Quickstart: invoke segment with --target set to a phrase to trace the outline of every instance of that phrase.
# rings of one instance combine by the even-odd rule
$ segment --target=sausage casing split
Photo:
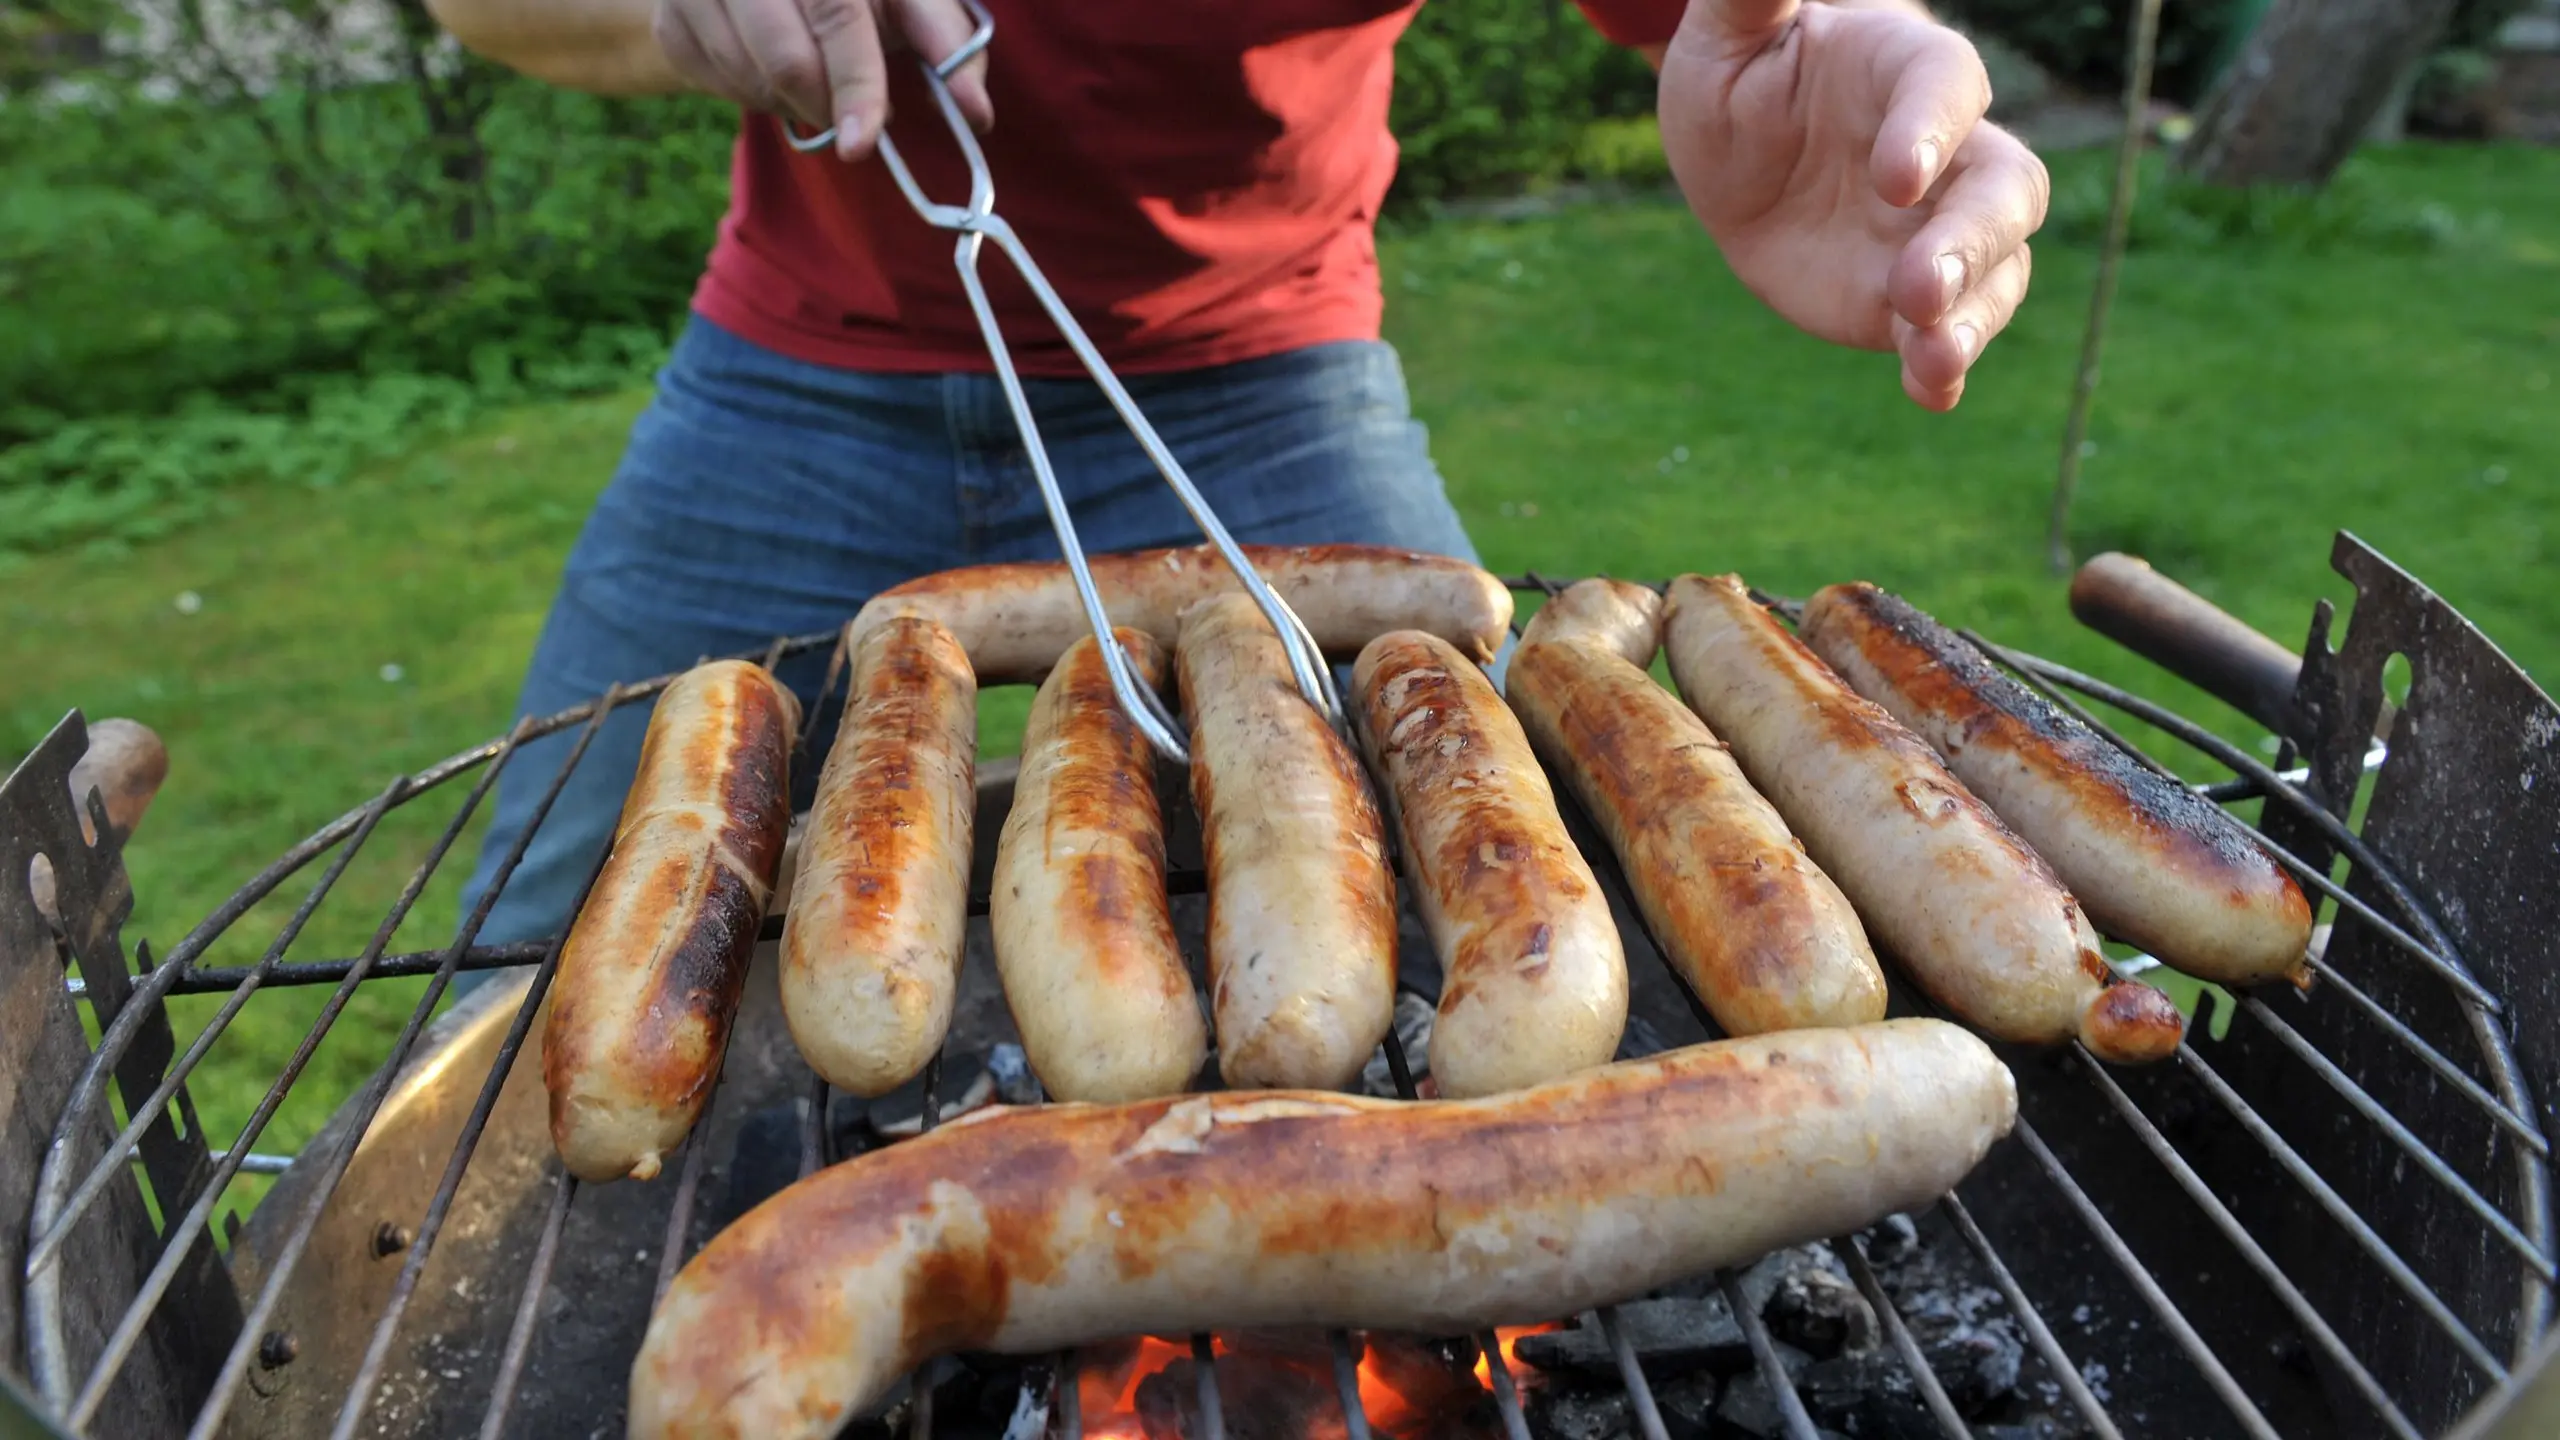
[[[1705,722],[1646,673],[1655,651],[1660,598],[1641,586],[1594,578],[1570,587],[1534,615],[1510,661],[1505,691],[1533,743],[1561,775],[1617,857],[1631,892],[1664,954],[1730,1035],[1881,1020],[1889,1000],[1884,976],[1856,912]]]
[[[1124,1105],[992,1109],[806,1178],[750,1211],[685,1264],[651,1319],[630,1373],[631,1440],[815,1440],[876,1406],[898,1377],[937,1353],[1037,1353],[1131,1335],[1317,1326],[1444,1337],[1565,1316],[1926,1205],[1954,1188],[2016,1120],[2012,1075],[1980,1040],[1944,1021],[1905,1019],[1720,1041],[1593,1069],[1533,1089],[1469,1101],[1402,1102],[1304,1092],[1196,1095]]]
[[[1932,745],[1954,774],[2052,865],[2099,926],[2183,972],[2236,986],[2308,978],[2305,959],[2314,917],[2302,890],[2237,821],[2215,804],[2136,760],[2078,719],[1995,667],[1979,650],[1900,597],[1859,581],[1820,589],[1805,604],[1802,632],[1806,643],[1858,692],[1881,705]]]
[[[1240,546],[1265,581],[1297,614],[1329,657],[1346,660],[1379,633],[1416,627],[1448,640],[1479,661],[1490,661],[1508,630],[1514,599],[1499,580],[1478,566],[1446,556],[1369,545]],[[857,637],[894,615],[927,615],[955,632],[984,685],[1036,682],[1090,626],[1068,568],[1060,561],[963,567],[920,578],[878,593],[851,622]],[[1218,551],[1204,545],[1089,556],[1088,568],[1112,624],[1144,630],[1169,649],[1177,643],[1182,612],[1205,597],[1244,592]]]
[[[794,694],[763,668],[741,660],[698,665],[673,681],[656,701],[608,856],[564,943],[545,1007],[542,1059],[554,1144],[568,1173],[587,1183],[655,1178],[664,1155],[685,1139],[718,1077],[749,962],[777,870],[790,815],[789,765],[801,709]]]
[[[1039,688],[1026,727],[1013,804],[998,838],[989,902],[996,966],[1030,1066],[1051,1096],[1060,1101],[1117,1102],[1180,1093],[1206,1060],[1207,1032],[1197,995],[1176,938],[1167,901],[1163,819],[1154,783],[1154,750],[1117,701],[1097,641],[1089,635],[1075,644]],[[1139,683],[1161,689],[1168,669],[1165,652],[1142,631],[1116,630]]]
[[[1673,581],[1665,611],[1665,649],[1682,695],[1727,743],[1754,787],[1771,800],[1810,854],[1853,903],[1869,934],[1940,1004],[1997,1039],[2025,1043],[2060,1043],[2076,1036],[2099,1057],[2124,1064],[2155,1060],[2172,1053],[2183,1036],[2184,1021],[2165,993],[2139,982],[2115,983],[2091,924],[2053,869],[1954,777],[1927,744],[1845,683],[1751,597],[1737,577],[1687,575]]]
[[[1551,787],[1519,724],[1480,667],[1447,643],[1418,631],[1396,631],[1365,646],[1353,669],[1354,704],[1362,735],[1387,789],[1419,911],[1443,966],[1444,981],[1429,1049],[1430,1070],[1443,1097],[1465,1099],[1533,1085],[1610,1060],[1624,1034],[1629,981],[1620,935],[1597,880],[1567,834]]]
[[[1279,637],[1251,599],[1240,590],[1202,602],[1185,615],[1176,654],[1180,693],[1190,719],[1190,785],[1201,828],[1208,892],[1207,950],[1220,1076],[1230,1086],[1337,1090],[1352,1083],[1391,1025],[1397,937],[1394,883],[1382,821],[1355,754],[1295,686]]]
[[[856,1096],[882,1096],[920,1073],[942,1044],[955,1005],[965,934],[975,799],[976,683],[966,656],[948,631],[928,619],[904,618],[872,630],[853,645],[847,708],[821,773],[803,838],[780,947],[779,997],[786,1022],[800,1054],[825,1081]]]

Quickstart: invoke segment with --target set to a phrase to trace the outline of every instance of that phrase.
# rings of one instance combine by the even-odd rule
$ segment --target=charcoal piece
[[[1307,1440],[1311,1436],[1342,1433],[1342,1421],[1329,1364],[1319,1371],[1292,1358],[1268,1354],[1241,1355],[1231,1352],[1218,1357],[1216,1368],[1219,1408],[1228,1440]],[[1206,1433],[1200,1421],[1198,1364],[1183,1356],[1141,1380],[1135,1394],[1139,1425],[1147,1440],[1190,1440]]]
[[[2004,1319],[1988,1323],[1959,1325],[1923,1345],[1923,1355],[1960,1412],[1970,1417],[1981,1413],[1992,1404],[2018,1391],[2025,1350],[2013,1327]]]
[[[1732,1374],[1753,1363],[1747,1343],[1722,1299],[1674,1299],[1641,1300],[1618,1308],[1619,1324],[1646,1375],[1662,1379],[1703,1369]],[[1616,1379],[1619,1370],[1604,1331],[1595,1324],[1577,1324],[1575,1328],[1521,1337],[1514,1352],[1523,1361],[1541,1370]]]
[[[1652,1391],[1669,1440],[1708,1440],[1712,1433],[1719,1382],[1712,1373],[1699,1371],[1652,1385]]]
[[[1919,1246],[1918,1227],[1910,1215],[1895,1212],[1864,1233],[1866,1252],[1871,1264],[1879,1268],[1897,1265],[1913,1257]]]
[[[1772,1298],[1787,1282],[1808,1274],[1827,1274],[1846,1279],[1846,1269],[1825,1243],[1818,1242],[1769,1253],[1737,1276],[1737,1285],[1746,1303],[1766,1319]]]
[[[1941,1440],[1944,1432],[1919,1396],[1918,1387],[1896,1352],[1884,1348],[1854,1350],[1807,1367],[1799,1383],[1799,1393],[1816,1422],[1864,1440]]]
[[[2038,1415],[2026,1420],[1973,1427],[1974,1440],[2070,1440],[2085,1433],[2080,1427],[2066,1424],[2050,1416]]]
[[[1440,1343],[1372,1332],[1366,1336],[1366,1360],[1371,1372],[1410,1409],[1428,1414],[1469,1406],[1485,1393],[1474,1376],[1474,1354],[1461,1355]]]
[[[1042,1097],[1040,1087],[1028,1064],[1026,1055],[1020,1045],[1004,1041],[992,1047],[986,1061],[986,1069],[995,1081],[998,1100],[1006,1105],[1026,1105],[1038,1103]]]
[[[1633,1400],[1621,1390],[1563,1391],[1539,1397],[1530,1416],[1534,1430],[1555,1440],[1621,1440],[1633,1433]]]
[[[1773,1334],[1819,1358],[1828,1358],[1847,1350],[1869,1348],[1876,1344],[1880,1333],[1876,1316],[1854,1283],[1826,1270],[1804,1268],[1787,1275],[1775,1289],[1763,1314]]]

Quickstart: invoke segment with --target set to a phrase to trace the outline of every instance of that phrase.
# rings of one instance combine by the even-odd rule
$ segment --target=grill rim
[[[43,1195],[49,1195],[53,1204],[49,1213],[44,1208],[45,1200],[40,1195],[38,1224],[31,1226],[31,1238],[41,1233],[49,1220],[60,1233],[66,1233],[81,1218],[81,1211],[72,1208],[68,1221],[58,1217],[65,1208],[63,1189],[68,1171],[57,1177],[57,1161],[77,1148],[68,1143],[78,1122],[102,1102],[106,1079],[123,1050],[143,1026],[147,1012],[155,1012],[168,993],[194,993],[212,987],[209,978],[218,974],[245,988],[238,993],[244,1006],[246,995],[263,985],[279,982],[277,962],[303,921],[326,897],[336,878],[386,812],[432,791],[477,767],[484,767],[470,797],[448,828],[445,839],[413,880],[365,953],[337,969],[340,962],[317,962],[298,967],[309,974],[292,978],[302,983],[320,983],[335,978],[342,992],[351,993],[370,974],[433,973],[429,989],[375,1082],[350,1103],[368,1101],[376,1107],[454,973],[462,970],[503,967],[520,968],[526,961],[520,956],[473,955],[469,941],[514,867],[511,859],[456,942],[442,951],[399,957],[405,963],[385,972],[383,950],[408,905],[428,881],[475,806],[520,743],[584,724],[590,738],[613,709],[655,696],[682,671],[630,686],[615,687],[596,699],[554,714],[523,721],[510,735],[469,748],[409,776],[398,777],[371,801],[327,824],[273,862],[188,933],[155,965],[144,959],[144,971],[114,1021],[108,1027],[58,1124],[53,1149],[48,1155]],[[2056,664],[1993,645],[1963,631],[1968,640],[1983,646],[1988,655],[2035,687],[2049,692],[2053,686],[2067,687],[2138,717],[2226,765],[2255,785],[2261,794],[2283,797],[2293,808],[2327,823],[2339,832],[2332,840],[2342,839],[2357,868],[2381,880],[2389,897],[2429,941],[2449,939],[2404,883],[2313,797],[2273,768],[2263,765],[2175,713]],[[2275,1434],[2191,1327],[2158,1289],[2149,1272],[2105,1223],[2104,1218],[2022,1116],[2017,1129],[2047,1175],[2062,1191],[2067,1202],[2075,1202],[2103,1245],[2108,1245],[2126,1276],[2150,1293],[2151,1300],[2173,1331],[2184,1329],[2184,1349],[2218,1391],[2226,1389],[2236,1417],[2254,1433]],[[260,964],[244,971],[196,971],[193,963],[244,916],[271,896],[287,881],[341,842],[346,845]],[[2549,1275],[2548,1145],[2533,1121],[2529,1105],[2513,1108],[2502,1098],[2487,1095],[2474,1081],[2473,1088],[2482,1093],[2465,1095],[2534,1153],[2520,1158],[2528,1173],[2542,1183],[2527,1185],[2529,1191],[2541,1191],[2542,1204],[2530,1207],[2528,1225],[2534,1236],[2518,1236],[2534,1246],[2534,1255],[2541,1260],[2540,1274],[2529,1274],[2526,1301],[2521,1305],[2515,1353],[2525,1355],[2548,1327],[2548,1316],[2538,1307],[2531,1286]],[[2001,1287],[2012,1312],[2028,1330],[2040,1357],[2061,1381],[2084,1418],[2100,1434],[2116,1433],[2103,1408],[2088,1392],[2079,1375],[1977,1225],[1952,1194],[1941,1202],[1968,1241],[1968,1247],[2008,1282]],[[2363,906],[2358,916],[2380,933],[2398,932],[2395,942],[2405,951],[2423,956],[2477,1020],[2493,1014],[2501,1007],[2469,974],[2457,946],[2429,946],[2337,887],[2328,884],[2326,875],[2304,876],[2344,909],[2350,905]],[[287,1251],[281,1257],[286,1263],[272,1265],[256,1307],[250,1313],[217,1382],[217,1389],[193,1432],[197,1436],[206,1436],[218,1425],[223,1410],[236,1395],[238,1380],[245,1373],[246,1357],[257,1345],[258,1320],[270,1310],[279,1292],[291,1278],[291,1261],[297,1252]],[[563,937],[552,937],[537,964],[513,1034],[486,1080],[477,1117],[484,1123],[488,1104],[501,1086],[521,1047],[525,1030],[554,969]],[[799,736],[803,755],[811,738],[820,706],[840,678],[845,662],[840,630],[778,638],[760,651],[768,669],[782,659],[833,644],[818,703],[810,707],[810,719]],[[547,1279],[548,1265],[528,1276],[501,1381],[520,1375],[532,1317]],[[2476,1027],[2482,1037],[2481,1055],[2502,1090],[2522,1094],[2522,1076],[2499,1028],[2486,1022]],[[209,1214],[232,1174],[249,1161],[254,1132],[235,1142],[216,1167],[214,1182],[203,1187],[197,1208]],[[1611,1338],[1612,1351],[1625,1375],[1641,1378],[1641,1370],[1611,1312],[1586,1316]],[[568,1177],[558,1176],[551,1215],[545,1231],[546,1254],[557,1243],[561,1223],[578,1187]],[[461,1175],[469,1167],[469,1146],[477,1141],[477,1126],[466,1130],[444,1184],[438,1188],[437,1201],[448,1203]],[[2441,1074],[2462,1074],[2452,1060],[2400,1025],[2402,1042]],[[369,1349],[367,1371],[379,1374],[380,1353],[397,1331],[399,1303],[387,1307]],[[1791,1386],[1781,1379],[1770,1388],[1788,1408],[1789,1429],[1795,1435],[1809,1437],[1813,1433]],[[60,1321],[58,1296],[51,1308],[41,1308],[42,1287],[31,1277],[29,1319],[32,1345],[38,1320],[49,1322],[58,1336]],[[1528,570],[1523,577],[1501,577],[1514,592],[1535,591],[1552,597],[1565,583]],[[351,1386],[337,1433],[346,1434],[364,1415],[370,1396],[364,1385]],[[515,1386],[503,1383],[493,1390],[491,1407],[482,1433],[494,1436],[502,1426]],[[334,1181],[324,1181],[310,1203],[309,1212],[289,1233],[305,1241],[326,1206]],[[669,1236],[680,1237],[684,1233],[692,1190],[680,1180],[676,1206],[671,1215]],[[2175,1151],[2128,1099],[2121,1107],[2138,1130],[2147,1131],[2146,1144],[2155,1141],[2173,1155]],[[1407,1097],[1413,1092],[1405,1057],[1391,1035],[1386,1054]],[[424,1226],[410,1247],[408,1269],[420,1268],[431,1250],[434,1232]],[[1734,1318],[1744,1326],[1746,1337],[1758,1332],[1758,1342],[1768,1340],[1764,1326],[1747,1305],[1736,1305]],[[1913,1377],[1925,1392],[1935,1392],[1934,1412],[1945,1402],[1943,1390],[1923,1363],[1913,1370]],[[555,796],[587,748],[583,736],[553,779],[551,794]],[[2373,1381],[2332,1333],[2324,1349],[2335,1347],[2333,1359],[2343,1360],[2349,1374]],[[1519,1419],[1520,1408],[1515,1394],[1503,1405],[1504,1421],[1513,1434],[1526,1438],[1525,1420]],[[91,1409],[110,1383],[113,1373],[102,1367],[85,1388]],[[2386,1421],[2397,1420],[2396,1430],[2415,1435],[2389,1403],[2388,1396],[2375,1387],[2381,1405],[2377,1408]],[[662,1292],[677,1263],[677,1247],[670,1247],[662,1255],[658,1289]],[[1683,982],[1679,990],[1712,1035],[1721,1033],[1705,1016],[1704,1007]],[[315,1026],[304,1042],[304,1059],[335,1017],[334,1008]],[[2109,726],[2099,724],[2100,733],[2147,761],[2151,758]],[[277,1099],[299,1074],[300,1064],[289,1065],[270,1093],[270,1100]],[[703,1147],[687,1142],[686,1175],[698,1177]],[[1623,888],[1613,857],[1604,850],[1590,856],[1596,867],[1606,865],[1610,878]],[[344,1141],[347,1154],[361,1139],[372,1113],[368,1110]],[[1054,1370],[1069,1395],[1075,1370],[1071,1356]],[[1215,1363],[1202,1366],[1204,1400],[1214,1397]],[[2376,1002],[2364,997],[2363,1004],[2371,1017],[2388,1022],[2395,1018]],[[1784,598],[1753,592],[1792,619],[1793,605]],[[930,1081],[923,1123],[929,1126],[939,1117]],[[520,840],[516,858],[547,815],[548,802]],[[185,1065],[174,1071],[167,1089],[178,1096],[184,1093]],[[804,1137],[804,1160],[824,1160],[824,1135],[813,1150]],[[1854,1236],[1845,1248],[1833,1242],[1845,1262],[1851,1254],[1858,1254],[1857,1266],[1864,1266]],[[2080,1057],[2105,1088],[2108,1083],[2103,1068],[2084,1055]],[[195,1054],[219,1033],[219,1026],[208,1026]],[[1659,1415],[1648,1423],[1638,1420],[1647,1435],[1658,1434]],[[99,1162],[97,1174],[122,1173],[121,1167]],[[1630,1385],[1630,1393],[1650,1399],[1649,1386]],[[1356,1391],[1345,1391],[1350,1412],[1357,1413]],[[2471,1198],[2493,1215],[2499,1211],[2475,1193]],[[59,1267],[29,1266],[59,1279]],[[431,953],[437,962],[431,972],[419,967]],[[148,1319],[149,1309],[138,1302],[132,1312]],[[2279,855],[2287,855],[2281,845],[2268,841],[2268,848]],[[2244,994],[2238,998],[2263,1010],[2263,1004]],[[190,1246],[199,1236],[187,1232],[179,1238]],[[1900,1316],[1886,1322],[1889,1329],[1901,1330]],[[1499,1379],[1508,1378],[1505,1366],[1492,1367]],[[741,651],[738,658],[757,658],[759,651]],[[594,884],[593,874],[581,891],[582,906],[586,890]],[[1721,1278],[1729,1289],[1734,1277],[1729,1272]],[[2182,1051],[2181,1063],[2192,1060],[2192,1051]],[[1879,1320],[1884,1322],[1889,1305],[1879,1309]],[[1559,799],[1570,809],[1571,801],[1560,792]],[[1218,1412],[1212,1404],[1203,1413],[1213,1416]],[[338,1169],[343,1170],[345,1154],[338,1156]],[[181,1246],[169,1246],[171,1255],[179,1253]],[[937,1058],[932,1073],[939,1074],[940,1060]],[[1497,1382],[1497,1393],[1511,1388]],[[813,1119],[824,1112],[813,1106]],[[2302,1042],[2313,1057],[2318,1051]],[[1644,924],[1639,913],[1631,923]],[[1763,1343],[1755,1343],[1755,1351],[1763,1350]],[[128,1326],[138,1332],[139,1321]],[[2350,996],[2360,996],[2350,985]],[[1938,1416],[1943,1425],[1947,1411]],[[2526,1261],[2528,1271],[2533,1271],[2530,1259]]]

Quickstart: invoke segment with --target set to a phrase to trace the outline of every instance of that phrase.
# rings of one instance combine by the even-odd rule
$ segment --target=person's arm
[[[693,88],[673,67],[653,31],[655,0],[427,0],[428,13],[466,49],[489,61],[550,84],[591,93],[622,96],[671,93]]]

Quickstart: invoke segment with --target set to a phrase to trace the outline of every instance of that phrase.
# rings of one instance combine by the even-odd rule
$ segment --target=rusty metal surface
[[[91,1051],[65,981],[67,961],[76,961],[102,1028],[130,995],[131,977],[120,936],[133,896],[121,859],[125,835],[88,796],[97,843],[85,841],[68,778],[88,747],[84,719],[74,710],[0,785],[0,1267],[0,1340],[12,1375],[32,1374],[22,1278],[34,1184],[55,1124]],[[133,1434],[175,1422],[190,1410],[239,1323],[236,1296],[209,1241],[199,1244],[108,1403]],[[100,1206],[80,1222],[50,1275],[62,1278],[65,1359],[77,1367],[94,1355],[156,1257],[156,1233],[138,1178],[129,1170],[112,1182]],[[181,1133],[165,1116],[141,1138],[142,1172],[163,1208],[190,1204],[210,1167],[192,1107],[180,1091]],[[116,1074],[119,1093],[137,1101],[151,1094],[173,1049],[165,1017],[155,1015]],[[60,931],[39,914],[28,880],[37,855],[50,861]],[[114,1137],[103,1114],[83,1134],[92,1158]]]

